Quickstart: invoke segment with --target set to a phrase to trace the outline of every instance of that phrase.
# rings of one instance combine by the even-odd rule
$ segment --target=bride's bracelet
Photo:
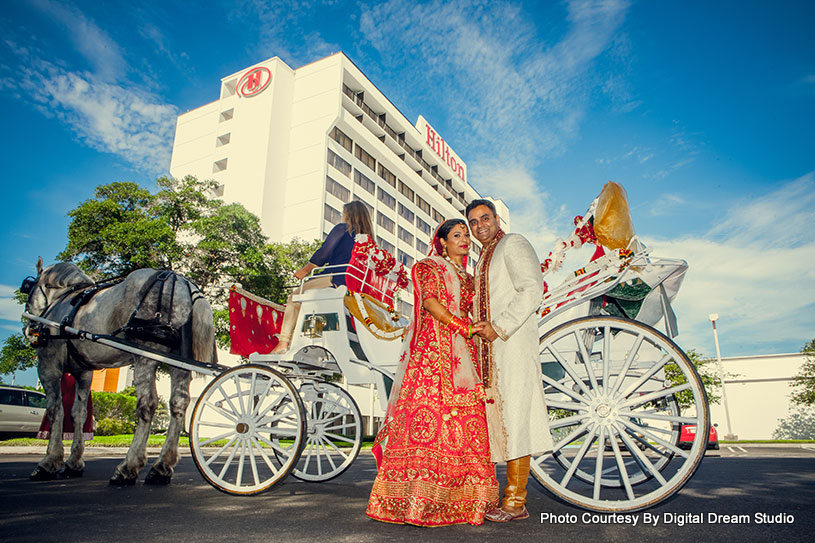
[[[473,336],[472,326],[469,321],[455,316],[452,316],[450,320],[447,324],[447,327],[460,334],[462,337],[469,338]]]

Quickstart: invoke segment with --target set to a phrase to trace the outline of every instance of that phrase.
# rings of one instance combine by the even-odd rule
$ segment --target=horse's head
[[[90,286],[95,283],[74,264],[64,262],[55,264],[44,269],[41,256],[36,264],[37,278],[30,276],[25,278],[20,288],[21,293],[29,295],[25,306],[25,312],[38,316],[43,316],[51,304],[68,291]],[[30,321],[23,330],[25,336],[30,340],[34,339],[34,331]]]

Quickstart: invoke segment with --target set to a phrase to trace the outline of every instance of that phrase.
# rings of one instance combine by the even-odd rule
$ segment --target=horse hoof
[[[144,483],[146,485],[166,485],[170,484],[171,480],[171,475],[164,475],[160,473],[155,469],[151,468],[145,478]]]
[[[135,485],[136,478],[127,478],[120,474],[115,474],[109,481],[109,485],[122,487],[123,486],[131,486]]]
[[[47,470],[41,466],[37,466],[33,472],[29,476],[30,481],[48,481],[56,479],[56,473]]]
[[[57,471],[56,476],[57,479],[64,479],[77,478],[82,477],[84,473],[84,469],[80,470],[75,469],[71,468],[64,464],[61,469]]]

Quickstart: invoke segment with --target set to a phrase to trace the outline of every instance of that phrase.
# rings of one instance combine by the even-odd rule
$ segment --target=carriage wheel
[[[356,403],[349,393],[339,386],[330,383],[315,381],[305,381],[299,388],[300,396],[304,404],[307,417],[307,433],[302,452],[293,472],[294,476],[302,480],[314,482],[331,480],[345,471],[358,456],[362,442],[362,415]]]
[[[709,414],[706,393],[694,366],[678,346],[660,332],[639,322],[613,317],[585,317],[565,323],[544,334],[540,341],[540,348],[549,418],[555,442],[553,454],[533,457],[532,474],[558,498],[586,509],[598,511],[637,511],[664,501],[681,489],[697,469],[705,453],[707,432],[698,432],[689,451],[677,447],[680,424],[695,424],[700,428],[709,428]]]
[[[302,403],[295,388],[287,378],[271,368],[254,365],[242,365],[224,372],[207,385],[195,406],[191,420],[190,445],[195,464],[207,482],[223,492],[239,495],[250,495],[269,490],[284,479],[296,464],[304,439],[306,418]]]

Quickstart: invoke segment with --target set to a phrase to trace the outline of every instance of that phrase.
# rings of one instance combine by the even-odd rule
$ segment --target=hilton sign
[[[448,166],[460,179],[466,182],[466,165],[437,133],[421,115],[417,122],[417,127],[426,137],[426,143]]]
[[[271,74],[269,69],[265,67],[257,67],[244,74],[239,81],[236,89],[237,95],[244,97],[251,97],[260,93],[268,87],[272,79]]]

